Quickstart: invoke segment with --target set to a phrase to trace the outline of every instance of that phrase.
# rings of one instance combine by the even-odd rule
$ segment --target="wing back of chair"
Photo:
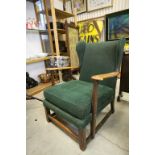
[[[117,71],[119,71],[120,67],[122,61],[123,49],[125,43],[125,39],[121,39],[121,40],[114,41],[110,41],[97,43],[89,43],[87,44],[83,42],[81,42],[78,44],[77,45],[77,52],[79,57],[80,65],[80,80],[84,81],[91,82],[91,76],[98,74],[107,73]],[[100,83],[108,86],[112,88],[115,88],[116,84],[116,78],[110,78],[112,79],[108,79],[101,82]]]
[[[79,66],[81,70],[81,68],[83,63],[83,59],[85,51],[86,43],[83,41],[81,41],[77,44],[76,49],[78,55],[79,61],[80,66]]]

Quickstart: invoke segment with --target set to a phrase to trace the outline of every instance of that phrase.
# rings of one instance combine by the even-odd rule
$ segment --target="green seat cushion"
[[[52,103],[54,105],[63,110],[74,117],[81,119],[85,119],[90,113],[91,111],[91,107],[92,93],[93,85],[91,82],[87,82],[79,80],[72,80],[74,81],[69,81],[69,82],[54,86],[54,87],[49,88],[44,91],[44,96],[47,101]],[[112,88],[103,85],[99,85],[98,92],[98,111],[105,107],[108,103],[112,101],[114,96],[114,92]]]
[[[55,112],[58,117],[62,118],[66,121],[67,121],[72,124],[78,128],[84,128],[90,121],[92,116],[91,113],[85,118],[84,119],[80,119],[76,118],[68,113],[62,110],[56,106],[52,103],[46,100],[43,101],[44,106],[48,108],[49,109],[53,110]]]

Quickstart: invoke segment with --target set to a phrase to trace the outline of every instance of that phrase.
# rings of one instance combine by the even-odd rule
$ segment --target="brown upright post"
[[[75,8],[73,10],[74,18],[75,28],[77,25],[77,9]]]
[[[46,0],[43,0],[43,2],[45,10],[46,19],[48,31],[49,40],[51,51],[51,55],[54,55],[54,49],[53,44],[53,40],[51,32],[50,24],[49,20],[48,9],[46,2]]]
[[[53,28],[54,36],[55,43],[56,53],[57,56],[60,56],[59,44],[58,39],[57,23],[55,10],[54,5],[54,1],[52,0],[50,0],[51,10],[53,24]]]
[[[92,102],[92,114],[91,129],[90,133],[91,131],[91,137],[94,138],[95,136],[96,121],[96,117],[97,105],[97,95],[98,81],[94,81],[93,85],[93,89]]]

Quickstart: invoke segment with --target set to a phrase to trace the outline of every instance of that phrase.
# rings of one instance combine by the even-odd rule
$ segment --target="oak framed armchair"
[[[84,151],[89,141],[95,137],[95,134],[108,118],[115,110],[114,104],[116,81],[119,74],[120,65],[122,60],[123,50],[125,39],[120,40],[96,43],[91,43],[79,42],[77,45],[77,51],[79,59],[80,65],[80,76],[79,80],[74,80],[58,85],[52,87],[45,90],[44,93],[45,100],[43,102],[45,110],[46,118],[48,122],[52,122],[59,127],[71,137],[79,143],[80,149]],[[110,105],[110,110],[101,121],[99,124],[96,124],[96,116],[108,105]],[[90,133],[86,138],[86,126],[90,123]],[[53,113],[50,112],[53,111]]]

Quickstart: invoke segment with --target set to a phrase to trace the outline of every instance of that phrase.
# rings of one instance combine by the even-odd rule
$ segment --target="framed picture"
[[[91,11],[96,10],[107,7],[111,7],[112,5],[113,0],[87,0],[87,11]]]
[[[72,0],[72,9],[77,8],[77,14],[82,13],[87,11],[86,0]]]
[[[91,20],[89,21],[90,20],[82,22],[81,22],[78,24],[79,28],[79,38],[80,40],[84,40],[87,43],[93,43],[100,42],[103,34],[103,20]]]
[[[79,67],[79,61],[78,56],[76,50],[76,46],[79,40],[79,36],[78,38],[79,34],[78,31],[78,27],[73,26],[75,25],[67,24],[67,39],[70,56],[70,60],[71,66],[77,67],[78,65]]]
[[[125,10],[123,11],[119,11],[121,12],[114,13],[107,15],[106,16],[106,40],[116,40],[122,38],[122,37],[127,39],[128,41],[129,37],[129,10]]]

